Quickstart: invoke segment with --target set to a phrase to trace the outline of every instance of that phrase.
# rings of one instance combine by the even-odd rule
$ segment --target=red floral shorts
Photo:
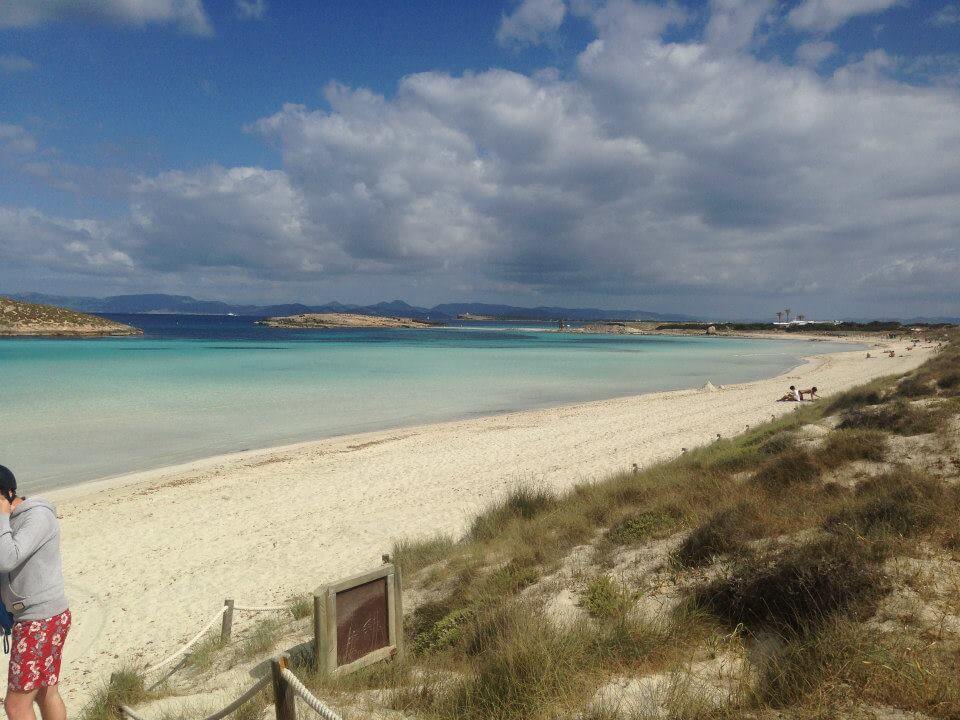
[[[8,689],[21,692],[27,692],[58,684],[61,665],[63,646],[71,624],[71,612],[67,610],[62,613],[49,619],[19,622],[14,625],[12,631],[8,681]]]

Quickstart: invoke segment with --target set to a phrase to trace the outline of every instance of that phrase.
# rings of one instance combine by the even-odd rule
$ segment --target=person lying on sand
[[[817,388],[818,387],[814,386],[805,390],[799,390],[800,400],[810,400],[819,399],[819,396],[817,394]],[[807,398],[803,398],[806,394]]]
[[[787,394],[782,397],[778,399],[778,402],[800,402],[802,398],[799,392],[795,386],[791,385]]]

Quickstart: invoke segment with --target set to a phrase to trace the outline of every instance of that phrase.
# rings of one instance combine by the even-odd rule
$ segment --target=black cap
[[[11,470],[0,464],[0,494],[8,497],[17,490],[17,484],[15,476]]]

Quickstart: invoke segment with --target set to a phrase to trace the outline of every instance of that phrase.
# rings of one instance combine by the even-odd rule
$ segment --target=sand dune
[[[863,350],[815,357],[781,377],[722,388],[717,391],[684,390],[358,435],[209,459],[184,466],[87,484],[47,495],[59,503],[64,537],[64,561],[76,628],[67,646],[63,689],[70,702],[80,702],[113,668],[126,661],[146,664],[163,656],[194,633],[227,596],[249,604],[270,603],[309,591],[323,582],[374,565],[394,538],[438,531],[461,533],[470,518],[515,483],[537,481],[557,489],[677,455],[680,451],[793,410],[793,404],[773,402],[789,384],[818,385],[826,395],[874,377],[909,370],[930,356],[930,349],[905,350],[905,343],[891,343],[899,357],[866,359]]]

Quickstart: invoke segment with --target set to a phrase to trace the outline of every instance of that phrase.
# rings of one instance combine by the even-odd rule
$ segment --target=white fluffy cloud
[[[133,262],[120,247],[125,240],[117,234],[117,224],[90,220],[76,220],[51,217],[35,210],[0,207],[0,264],[17,269],[39,267],[55,271],[91,274],[107,274],[133,271]]]
[[[759,23],[773,7],[773,0],[711,0],[711,15],[705,31],[705,39],[708,44],[723,50],[739,50],[749,44]]]
[[[574,296],[605,305],[631,305],[636,297],[658,298],[665,308],[755,314],[783,297],[813,312],[835,313],[858,307],[865,313],[957,312],[960,210],[960,92],[948,86],[916,87],[891,79],[896,60],[877,50],[823,78],[807,67],[762,60],[741,49],[762,21],[765,5],[718,0],[703,39],[667,42],[661,33],[687,19],[680,7],[614,0],[592,14],[597,36],[580,54],[573,72],[528,75],[502,70],[457,75],[429,72],[404,77],[392,98],[331,83],[323,109],[290,104],[251,127],[281,149],[283,169],[211,167],[139,179],[131,190],[131,212],[111,224],[79,227],[33,214],[17,222],[44,226],[48,253],[67,252],[69,241],[85,231],[85,258],[127,257],[132,272],[182,277],[247,277],[250,283],[352,280],[356,288],[385,277],[432,300],[500,293],[559,302]],[[808,52],[811,64],[830,47]],[[9,231],[0,216],[0,246]]]
[[[212,32],[212,27],[206,14],[201,0],[4,0],[0,5],[0,27],[28,27],[41,25],[46,23],[79,19],[114,23],[139,27],[151,24],[171,24],[188,33],[206,36]]]
[[[838,47],[835,43],[828,41],[820,40],[803,43],[796,48],[796,58],[801,64],[813,67],[817,67],[829,58],[837,53]]]
[[[501,44],[520,43],[538,44],[542,42],[559,28],[563,22],[567,10],[565,0],[523,0],[512,13],[503,16],[497,32],[497,39]]]
[[[163,271],[197,268],[241,268],[265,276],[318,275],[330,270],[326,265],[338,251],[334,248],[329,252],[312,231],[302,195],[283,172],[244,167],[228,168],[213,166],[192,172],[170,171],[151,178],[141,178],[133,188],[132,212],[126,232],[130,238],[130,252],[139,263],[150,270]]]
[[[788,18],[792,25],[800,29],[825,32],[829,32],[842,25],[850,19],[857,16],[878,13],[903,2],[903,0],[804,0],[788,14]]]

